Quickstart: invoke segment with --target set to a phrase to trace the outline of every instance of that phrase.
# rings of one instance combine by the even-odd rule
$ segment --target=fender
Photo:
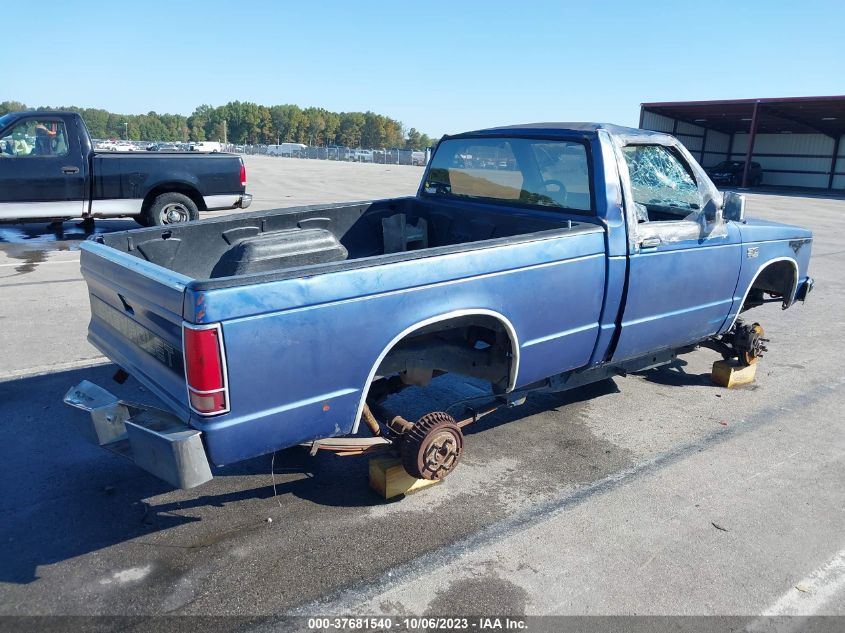
[[[772,264],[782,261],[787,261],[791,263],[794,269],[794,278],[792,290],[789,297],[784,296],[783,307],[785,309],[793,303],[797,289],[799,277],[799,269],[796,259],[789,257],[775,257],[761,264],[748,285],[743,296],[742,300],[738,305],[736,314],[731,321],[728,327],[721,328],[721,332],[729,331],[733,327],[741,312],[742,307],[745,303],[750,292],[761,273]]]
[[[516,384],[519,366],[519,345],[517,333],[511,321],[501,313],[487,309],[478,308],[457,310],[425,319],[406,328],[396,335],[380,353],[368,374],[357,410],[351,433],[357,433],[368,393],[376,372],[384,359],[397,343],[413,332],[429,325],[450,319],[473,315],[490,316],[501,322],[509,336],[513,358],[511,364],[509,380],[506,392],[511,392]]]

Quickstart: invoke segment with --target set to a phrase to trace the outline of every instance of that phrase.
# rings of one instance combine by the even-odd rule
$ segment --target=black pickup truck
[[[0,220],[60,220],[74,218],[132,217],[145,226],[173,224],[197,219],[200,211],[249,207],[251,196],[245,193],[246,174],[242,159],[235,154],[186,152],[182,153],[95,152],[86,124],[76,112],[26,111],[6,114],[0,118]]]

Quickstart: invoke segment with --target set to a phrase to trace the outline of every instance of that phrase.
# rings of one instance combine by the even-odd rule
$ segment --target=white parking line
[[[74,263],[79,264],[79,259],[66,260],[62,260],[39,262],[33,263],[36,267],[44,265],[57,264],[61,264]],[[13,263],[8,263],[0,264],[0,267],[18,267],[28,265],[32,265],[31,263],[24,260],[19,261],[21,262]]]
[[[770,618],[784,616],[810,616],[818,614],[837,594],[845,588],[845,548],[826,563],[798,582],[762,613],[761,617],[751,622],[745,629],[753,632],[771,630],[772,623]],[[791,630],[782,626],[788,623],[780,623],[778,631]],[[797,628],[803,623],[799,620],[794,623]]]
[[[102,365],[112,361],[103,356],[89,358],[43,366],[32,367],[4,372],[0,372],[0,382],[25,378],[71,370]]]

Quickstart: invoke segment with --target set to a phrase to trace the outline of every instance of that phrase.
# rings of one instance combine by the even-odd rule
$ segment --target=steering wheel
[[[566,193],[566,189],[564,184],[560,180],[554,179],[547,180],[543,180],[542,183],[543,187],[547,190],[549,185],[556,186],[559,193],[564,194]]]

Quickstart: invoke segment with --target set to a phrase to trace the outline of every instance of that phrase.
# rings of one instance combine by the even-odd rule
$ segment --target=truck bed
[[[595,230],[595,225],[573,222],[571,217],[552,212],[515,212],[513,208],[497,210],[495,206],[458,202],[430,202],[420,198],[410,197],[388,200],[262,211],[170,227],[139,230],[96,236],[98,242],[197,281],[196,289],[209,289],[281,279],[319,272],[487,247],[549,231],[579,232],[586,229]]]
[[[89,341],[158,396],[179,419],[202,431],[211,463],[224,464],[302,442],[354,432],[364,398],[384,355],[404,333],[423,323],[470,315],[480,327],[511,329],[509,358],[491,381],[508,390],[587,363],[594,351],[605,290],[605,231],[597,220],[541,210],[525,210],[468,202],[402,198],[390,200],[263,211],[172,226],[101,235],[82,245],[81,270],[88,284],[92,311]],[[207,419],[189,408],[182,352],[184,327],[222,327],[231,410]]]

